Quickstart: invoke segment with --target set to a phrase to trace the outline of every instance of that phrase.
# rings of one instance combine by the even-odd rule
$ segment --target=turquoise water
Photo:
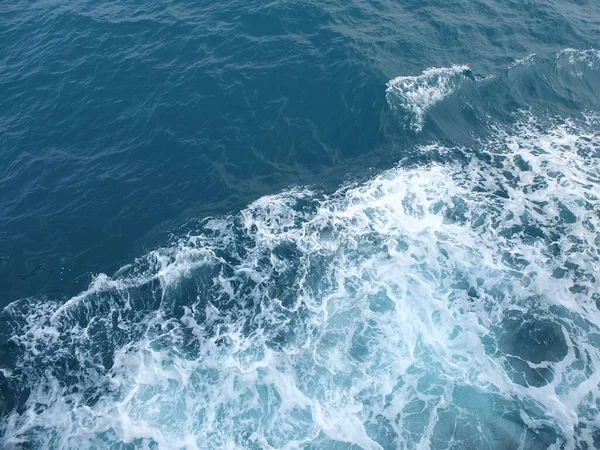
[[[600,444],[600,48],[600,4],[591,1],[353,2],[118,2],[16,2],[0,6],[0,419],[0,447],[12,449],[418,449],[597,448]]]

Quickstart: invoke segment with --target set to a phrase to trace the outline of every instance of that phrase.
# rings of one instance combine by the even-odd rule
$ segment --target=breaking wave
[[[475,79],[468,66],[464,65],[455,65],[449,68],[430,68],[426,70],[419,76],[398,76],[387,83],[386,95],[389,106],[394,111],[401,109],[410,113],[407,123],[415,132],[422,131],[427,110],[457,90],[465,80]]]
[[[476,116],[485,121],[491,117],[511,116],[517,110],[543,106],[546,114],[564,116],[570,116],[557,113],[556,108],[578,105],[574,109],[579,113],[597,104],[600,62],[600,52],[594,49],[586,50],[565,49],[550,57],[531,54],[512,63],[504,72],[497,75],[482,76],[475,73],[466,65],[454,65],[448,68],[431,68],[416,76],[400,76],[387,82],[386,99],[390,108],[406,127],[415,132],[421,132],[426,123],[427,115],[434,116],[432,108],[460,92],[462,98],[456,103],[461,108],[444,110],[445,115],[462,115],[461,110],[477,110]],[[441,113],[436,119],[444,119]],[[469,126],[472,122],[467,122],[462,125]],[[461,126],[460,133],[465,134]]]
[[[0,375],[9,411],[0,443],[4,448],[120,448],[124,449],[299,448],[313,449],[358,447],[365,449],[428,448],[591,448],[600,443],[600,295],[598,288],[600,233],[600,139],[596,117],[577,122],[555,120],[550,126],[527,116],[515,128],[499,130],[477,148],[450,148],[435,144],[418,150],[429,155],[451,155],[454,162],[394,168],[367,181],[344,187],[330,196],[306,189],[294,189],[257,200],[238,214],[205,220],[197,231],[122,268],[114,276],[98,275],[88,290],[64,303],[43,297],[14,302],[2,311],[0,328],[14,361]],[[448,84],[436,96],[446,96],[464,68],[434,75]],[[422,102],[418,114],[431,102]]]
[[[569,48],[561,51],[556,54],[554,60],[555,66],[560,67],[566,65],[573,66],[581,64],[593,69],[598,69],[600,66],[600,51],[594,49],[584,50],[578,50]],[[521,65],[532,65],[544,61],[544,59],[535,54],[530,54],[524,58],[516,60],[516,61],[508,67],[511,68]]]

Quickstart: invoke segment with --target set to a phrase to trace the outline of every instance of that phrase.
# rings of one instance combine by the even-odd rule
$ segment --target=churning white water
[[[32,391],[20,412],[11,416],[3,446],[17,449],[22,441],[43,448],[254,449],[541,448],[592,448],[599,443],[600,323],[599,257],[600,239],[600,137],[593,116],[585,124],[564,122],[542,127],[531,118],[472,149],[451,149],[436,145],[418,149],[462,162],[393,169],[327,196],[300,189],[261,198],[237,215],[204,221],[201,230],[126,266],[113,276],[99,275],[87,291],[61,305],[48,299],[27,299],[9,306],[2,314],[19,354],[13,372],[4,375]]]

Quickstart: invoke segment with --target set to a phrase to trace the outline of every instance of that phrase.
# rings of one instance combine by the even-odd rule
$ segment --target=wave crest
[[[466,79],[472,78],[469,67],[465,65],[454,65],[449,68],[429,68],[420,75],[416,76],[399,76],[387,82],[386,96],[388,104],[393,111],[401,110],[409,112],[408,125],[416,132],[422,131],[426,113],[431,107],[456,91]]]

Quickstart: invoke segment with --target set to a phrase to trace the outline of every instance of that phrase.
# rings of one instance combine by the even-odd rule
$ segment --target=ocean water
[[[600,3],[594,0],[467,0],[181,1],[14,1],[0,6],[0,449],[35,449],[591,449],[600,447]]]

